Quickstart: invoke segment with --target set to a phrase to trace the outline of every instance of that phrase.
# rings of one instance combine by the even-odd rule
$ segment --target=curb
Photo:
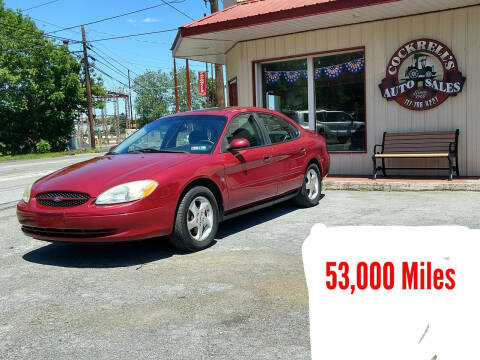
[[[331,181],[325,180],[323,183],[323,189],[328,190],[366,191],[399,191],[397,192],[406,191],[459,191],[480,192],[480,182],[470,183],[441,183],[433,182],[429,183],[407,182],[386,182],[364,181]]]

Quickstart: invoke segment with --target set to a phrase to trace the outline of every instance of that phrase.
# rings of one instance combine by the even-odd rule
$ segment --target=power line
[[[99,63],[120,75],[128,79],[128,75],[126,75],[122,72],[120,71],[116,68],[111,65],[108,64],[96,58],[89,56],[91,58],[97,63]]]
[[[3,50],[8,50],[20,52],[29,52],[29,50],[32,50],[31,47],[37,48],[62,50],[73,54],[76,51],[71,51],[67,48],[62,47],[66,45],[61,45],[49,43],[43,43],[45,44],[29,42],[22,38],[18,38],[10,36],[10,40],[11,39],[15,40],[17,45],[22,45],[27,46],[27,48],[23,48],[5,49]]]
[[[160,4],[141,9],[140,9],[126,13],[97,20],[83,24],[72,26],[49,32],[50,34],[79,27],[83,25],[85,26],[95,24],[97,23],[106,21],[125,16],[140,12],[141,12],[155,8],[166,5],[173,7],[170,3],[163,0],[161,0],[164,4]],[[175,1],[171,1],[171,3],[180,3],[186,1],[184,0],[179,0]]]
[[[169,3],[165,2],[167,1],[161,0],[163,3],[169,6],[181,14],[185,16],[191,20],[193,21],[195,19],[193,18],[180,10]]]
[[[124,68],[128,71],[129,70],[133,73],[137,75],[135,72],[116,60],[108,55],[102,52],[101,54],[99,49],[98,51],[96,48],[91,48],[92,51],[99,56],[114,68],[124,75],[123,72],[114,65],[103,56],[105,56],[114,61],[118,64]]]
[[[0,21],[0,25],[4,26],[11,29],[18,31],[23,31],[23,32],[42,36],[42,37],[54,40],[74,42],[75,43],[80,43],[80,41],[63,37],[41,33],[43,30],[36,28],[36,30],[27,29],[12,25],[1,22]]]
[[[61,0],[54,0],[52,1],[51,1],[41,4],[25,9],[21,10],[23,11],[26,11],[38,8],[46,5],[60,1]]]
[[[104,71],[96,66],[91,66],[95,69],[104,75],[115,81],[120,84],[127,88],[128,88],[128,85],[121,81],[109,74]],[[148,90],[148,89],[144,87],[139,84],[136,84],[146,90]],[[134,89],[132,89],[134,92],[138,94],[136,90]]]
[[[127,38],[127,40],[135,41],[144,43],[160,45],[168,45],[168,43],[166,42],[160,42],[144,40],[133,38]],[[89,28],[88,32],[89,31],[92,31],[97,33],[112,36],[117,36],[117,35],[101,31],[95,29]]]
[[[117,60],[115,58],[118,58],[119,59],[126,63],[130,64],[137,67],[147,67],[159,69],[163,69],[165,67],[160,65],[161,62],[157,63],[159,64],[151,65],[153,64],[134,62],[126,59],[119,55],[110,48],[108,48],[101,44],[95,44],[96,47],[101,46],[104,51],[108,51],[115,57],[113,58],[105,53],[106,52],[101,52],[106,56],[107,56],[113,61],[114,61],[124,67],[127,68],[126,66],[121,63]],[[155,61],[158,61],[158,59],[154,58],[149,58]],[[141,57],[144,58],[144,56]],[[168,62],[163,62],[166,63]]]
[[[64,27],[47,21],[36,18],[31,17],[31,19],[35,20],[36,21],[42,22],[42,23],[57,27],[58,28],[62,28]],[[70,29],[71,30],[67,30],[69,31],[77,35],[78,35],[77,32],[74,31]],[[44,31],[46,30],[41,30]]]
[[[119,39],[128,38],[132,37],[149,35],[161,33],[176,31],[179,29],[175,28],[173,29],[168,29],[151,32],[144,33],[134,34],[119,36],[112,37],[99,39],[89,40],[89,43],[94,42],[102,41]]]

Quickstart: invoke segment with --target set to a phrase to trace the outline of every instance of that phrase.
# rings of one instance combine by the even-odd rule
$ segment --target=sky
[[[34,8],[23,12],[31,17],[39,28],[49,32],[72,26],[78,25],[148,7],[162,4],[161,0],[143,0],[131,1],[119,0],[113,1],[97,0],[5,0],[6,8],[17,9],[25,9]],[[132,78],[149,70],[157,70],[170,71],[173,67],[172,54],[170,50],[177,31],[163,33],[129,38],[95,42],[92,43],[93,48],[118,68],[114,70],[98,62],[96,64],[101,69],[123,83],[128,84],[125,67],[130,68]],[[177,28],[191,21],[188,17],[176,11],[167,5],[163,5],[149,10],[86,26],[86,33],[87,41],[97,39]],[[196,19],[200,18],[209,13],[209,9],[202,0],[167,0],[173,1],[172,5],[190,17]],[[81,41],[81,33],[80,26],[72,29],[54,33],[55,35]],[[102,75],[106,87],[110,90],[125,87],[114,80]],[[190,69],[200,71],[205,69],[205,64],[198,62],[190,62]],[[69,45],[70,51],[81,50],[81,44]],[[178,59],[177,66],[184,65],[184,60]],[[123,67],[108,58],[113,58],[125,66]],[[94,57],[99,58],[95,53],[89,53]],[[219,0],[219,7],[222,8],[222,1]],[[35,7],[50,2],[43,6]]]

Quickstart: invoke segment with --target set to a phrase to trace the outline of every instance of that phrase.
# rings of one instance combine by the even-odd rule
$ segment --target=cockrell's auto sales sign
[[[428,110],[441,104],[450,96],[455,96],[461,92],[466,79],[458,69],[456,60],[451,50],[445,45],[440,42],[428,39],[420,39],[406,43],[395,52],[387,66],[386,77],[379,86],[383,97],[390,101],[394,100],[404,107],[413,110]]]

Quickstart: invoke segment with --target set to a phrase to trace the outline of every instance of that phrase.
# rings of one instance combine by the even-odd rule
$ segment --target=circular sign
[[[406,43],[394,53],[387,66],[386,75],[379,87],[384,98],[389,101],[395,101],[405,108],[413,110],[428,110],[441,104],[450,96],[457,96],[462,90],[466,78],[458,71],[457,62],[451,50],[441,42],[427,39],[420,39]]]

